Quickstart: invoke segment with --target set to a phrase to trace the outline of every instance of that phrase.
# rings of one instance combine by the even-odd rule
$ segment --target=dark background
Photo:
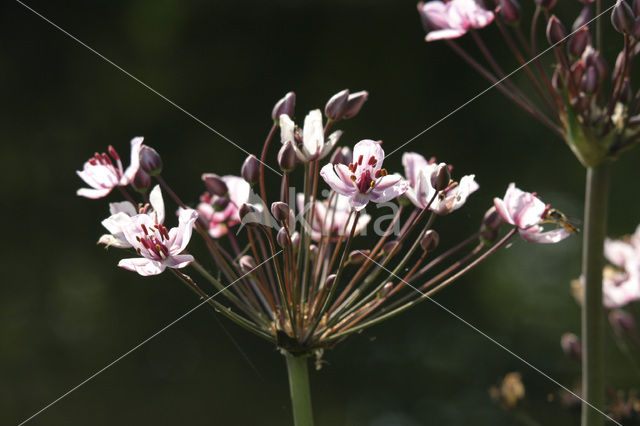
[[[2,283],[0,287],[0,424],[18,424],[198,303],[195,297],[167,274],[149,279],[116,267],[122,253],[96,246],[108,200],[90,201],[74,194],[84,184],[74,173],[92,153],[113,144],[128,164],[128,141],[139,134],[164,156],[166,179],[192,204],[202,190],[201,172],[236,173],[246,155],[16,2],[8,0],[0,5],[0,83],[1,115]],[[268,131],[272,104],[290,89],[298,93],[297,120],[341,89],[368,90],[371,98],[359,116],[338,126],[345,131],[341,142],[351,145],[363,138],[382,139],[389,152],[488,86],[442,43],[426,44],[414,1],[95,1],[31,1],[27,4],[246,149],[257,153]],[[325,354],[326,366],[311,375],[315,414],[318,425],[577,425],[577,415],[558,404],[558,387],[432,303],[425,304],[350,339]],[[90,424],[290,425],[291,421],[285,363],[275,348],[223,319],[224,330],[204,306],[32,420],[33,425]],[[437,222],[444,244],[452,244],[477,229],[483,211],[514,181],[523,189],[535,191],[570,216],[582,217],[584,171],[561,139],[546,131],[493,90],[408,145],[407,149],[454,164],[455,177],[474,172],[481,187],[463,209]],[[436,297],[438,301],[565,385],[572,387],[580,374],[577,365],[563,355],[558,343],[562,332],[579,330],[579,309],[570,296],[569,281],[580,273],[580,236],[554,246],[535,246],[518,240]],[[631,233],[640,219],[637,187],[640,152],[636,149],[614,164],[609,235]],[[517,413],[506,413],[490,401],[487,390],[509,371],[521,371],[528,396]],[[609,344],[609,382],[624,388],[638,384],[627,363]],[[482,32],[507,70],[515,68],[494,26]],[[578,11],[579,2],[566,1],[559,12],[569,24]],[[387,169],[401,171],[399,152],[384,162]],[[621,39],[611,34],[605,44],[614,56]],[[513,79],[526,85],[521,72]]]

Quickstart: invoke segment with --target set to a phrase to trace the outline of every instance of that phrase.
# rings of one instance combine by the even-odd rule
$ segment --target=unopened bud
[[[562,68],[558,66],[555,70],[552,77],[551,83],[553,88],[558,92],[562,92],[563,88],[564,88],[564,84],[562,76]]]
[[[450,169],[446,164],[442,163],[436,167],[434,172],[431,176],[431,186],[437,191],[442,191],[448,187],[451,179]]]
[[[585,93],[589,95],[593,94],[597,91],[598,87],[598,74],[595,67],[591,66],[586,69],[586,70],[583,74],[581,79],[580,86],[580,90]]]
[[[575,334],[571,333],[566,333],[561,336],[561,346],[564,353],[568,356],[573,358],[577,360],[581,360],[582,352],[581,343],[579,339]]]
[[[358,265],[364,263],[365,259],[366,261],[371,250],[354,250],[349,254],[348,259],[348,260],[350,264]]]
[[[295,92],[289,92],[281,99],[276,103],[272,111],[272,119],[277,122],[279,119],[280,115],[285,114],[289,116],[289,117],[293,117],[294,113],[296,98]]]
[[[587,27],[583,27],[575,33],[570,39],[568,43],[567,48],[569,55],[575,58],[580,57],[591,42],[591,38],[589,30]]]
[[[630,34],[633,32],[635,21],[635,15],[633,11],[626,1],[618,0],[616,4],[613,9],[611,17],[611,22],[615,30],[623,34]]]
[[[292,244],[294,250],[298,250],[300,246],[300,242],[301,240],[300,235],[298,232],[294,232],[291,236],[291,240]]]
[[[572,32],[586,26],[593,18],[592,9],[590,3],[585,3],[582,10],[574,22],[572,26]]]
[[[289,218],[290,213],[290,209],[288,205],[283,202],[274,202],[271,206],[271,212],[273,216],[278,222],[287,221]]]
[[[598,75],[598,80],[602,81],[608,76],[609,72],[608,66],[605,60],[603,59],[601,54],[590,46],[588,46],[585,50],[583,54],[583,59],[587,66],[592,66],[596,68]]]
[[[309,247],[309,252],[312,260],[316,258],[318,253],[318,249],[317,245],[313,244],[312,243]]]
[[[286,229],[287,228],[282,227],[278,232],[276,236],[276,240],[278,244],[281,248],[284,248],[289,245],[289,240],[288,233]]]
[[[385,243],[382,247],[382,253],[385,254],[390,254],[393,252],[398,250],[397,248],[400,244],[400,242],[396,240],[392,240],[394,241],[389,241]]]
[[[331,158],[330,162],[333,164],[342,164],[349,165],[352,161],[352,155],[351,151],[349,147],[339,147],[334,153]]]
[[[429,229],[431,230],[427,230],[423,238],[421,239],[420,244],[423,250],[427,252],[431,252],[435,250],[439,243],[439,234],[435,230]]]
[[[620,89],[620,93],[618,99],[622,104],[627,104],[632,101],[633,95],[633,94],[630,83],[629,78],[625,78],[623,81]]]
[[[500,7],[499,12],[504,21],[511,24],[519,21],[521,14],[521,9],[519,3],[515,0],[500,0]]]
[[[286,172],[290,172],[294,170],[297,163],[297,157],[295,151],[291,142],[287,141],[280,149],[277,157],[279,166],[282,171]]]
[[[617,309],[610,312],[608,318],[611,325],[615,333],[620,337],[625,337],[633,333],[636,329],[636,324],[635,320],[632,315],[625,311],[620,309]]]
[[[255,184],[259,179],[259,175],[260,163],[258,159],[253,155],[249,155],[244,162],[241,169],[241,175],[247,182],[251,184]]]
[[[393,288],[394,287],[392,282],[387,282],[383,287],[378,293],[378,297],[380,298],[384,298],[385,297],[390,293]]]
[[[342,117],[344,119],[349,119],[353,117],[358,114],[367,100],[369,95],[367,91],[360,91],[358,92],[352,93],[348,96],[347,103],[345,110]]]
[[[204,182],[207,189],[212,195],[216,195],[221,197],[226,195],[228,192],[228,188],[224,180],[217,175],[213,173],[204,173],[201,177]]]
[[[623,69],[626,63],[625,56],[625,52],[624,50],[620,52],[619,53],[617,57],[612,76],[613,81],[617,80],[620,75],[624,70]]]
[[[554,15],[552,15],[548,22],[547,26],[546,31],[547,38],[550,44],[554,45],[561,42],[565,39],[567,35],[567,31],[565,27],[559,19]]]
[[[331,97],[325,106],[324,112],[326,117],[331,120],[336,121],[340,120],[343,116],[347,106],[347,102],[349,95],[349,90],[345,89],[337,93]]]
[[[256,269],[256,263],[252,256],[246,255],[240,258],[238,262],[241,270],[242,270],[242,272],[246,274],[251,272]]]
[[[131,185],[135,191],[143,194],[147,192],[150,188],[152,183],[151,178],[148,173],[143,170],[139,168],[135,175]]]
[[[502,218],[494,206],[487,210],[483,218],[482,223],[487,229],[495,231],[499,229],[503,222]]]
[[[163,164],[162,160],[159,154],[152,148],[146,145],[142,145],[139,155],[140,166],[145,172],[151,176],[154,176],[160,174],[162,170]]]
[[[326,279],[324,283],[324,287],[328,288],[326,289],[331,289],[335,282],[336,276],[336,274],[330,274]]]
[[[231,200],[227,197],[216,197],[212,204],[213,207],[215,211],[222,211],[227,208]]]
[[[550,9],[554,7],[556,5],[557,1],[558,0],[535,0],[535,3],[541,7],[546,9]]]
[[[258,213],[256,208],[250,204],[244,203],[239,209],[238,213],[242,223],[248,226],[257,225],[260,221],[260,216]]]

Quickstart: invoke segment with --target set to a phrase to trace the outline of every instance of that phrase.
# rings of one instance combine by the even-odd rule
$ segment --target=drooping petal
[[[402,162],[404,169],[406,179],[407,179],[412,187],[416,185],[418,181],[418,172],[429,165],[426,159],[422,155],[412,152],[408,152],[403,154],[402,158]]]
[[[118,266],[128,270],[136,272],[143,276],[150,276],[157,275],[161,273],[165,270],[165,266],[160,262],[142,257],[138,258],[129,258],[123,259],[119,261]]]
[[[459,184],[447,192],[443,199],[436,199],[431,209],[438,214],[448,214],[458,209],[464,205],[469,195],[479,189],[479,185],[474,181],[475,175],[467,175],[460,180]]]
[[[139,157],[141,148],[143,141],[144,137],[136,137],[131,140],[131,161],[129,166],[124,173],[118,185],[127,185],[132,182],[134,177],[138,170],[139,166]]]
[[[77,190],[76,194],[83,197],[92,199],[96,199],[101,198],[107,195],[111,192],[112,188],[94,189],[82,188]]]
[[[167,267],[171,268],[178,269],[186,267],[190,263],[194,261],[194,257],[190,255],[175,255],[168,258],[162,263]]]
[[[335,165],[331,164],[327,164],[321,168],[320,174],[328,185],[335,191],[348,197],[357,192],[357,187],[350,177],[351,173],[346,165],[340,164]]]
[[[179,211],[179,224],[178,228],[172,228],[169,232],[169,241],[168,243],[170,255],[173,256],[184,251],[190,240],[194,223],[198,216],[198,213],[192,209],[185,209],[181,208]]]
[[[356,192],[349,199],[351,208],[356,211],[360,211],[365,208],[369,201],[369,197],[367,194],[363,194]]]
[[[528,242],[548,244],[560,242],[571,235],[568,231],[563,228],[559,228],[544,232],[541,232],[541,227],[535,226],[527,230],[519,229],[519,233],[522,238]]]
[[[338,130],[330,134],[327,140],[322,149],[318,158],[321,159],[325,157],[330,153],[342,134],[342,131]]]
[[[409,183],[402,179],[400,175],[390,175],[380,179],[397,176],[398,179],[392,185],[381,188],[379,184],[371,190],[370,197],[371,201],[376,203],[380,203],[388,201],[397,197],[405,193],[409,187]]]
[[[446,39],[453,39],[458,38],[464,35],[468,31],[461,29],[454,29],[447,28],[443,29],[430,32],[426,35],[425,40],[428,42],[436,41]]]

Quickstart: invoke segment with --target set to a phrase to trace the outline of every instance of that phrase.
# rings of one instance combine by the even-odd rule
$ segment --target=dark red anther
[[[368,164],[371,166],[375,166],[376,162],[377,164],[377,159],[373,156],[371,156],[368,161]]]
[[[376,179],[380,178],[382,173],[380,169],[376,171],[374,176],[375,176]]]
[[[119,161],[120,159],[119,155],[113,147],[114,146],[109,145],[108,150],[109,154],[114,160]]]
[[[139,240],[139,241],[145,249],[149,250],[149,244],[146,239],[147,238],[143,238]]]
[[[362,165],[363,159],[363,155],[360,155],[358,159],[358,165]]]
[[[430,164],[434,164],[436,162],[436,158],[435,157],[431,157],[428,162],[429,166]]]
[[[92,157],[88,160],[89,164],[93,166],[97,165],[97,163],[96,159]]]
[[[113,165],[113,163],[109,157],[105,154],[104,153],[102,154],[103,164],[109,165]]]
[[[371,188],[371,184],[373,181],[370,170],[367,170],[361,175],[360,180],[358,183],[358,188],[361,193],[365,193]]]
[[[141,228],[142,228],[145,235],[145,236],[148,235],[148,231],[145,225],[143,224],[141,224]]]

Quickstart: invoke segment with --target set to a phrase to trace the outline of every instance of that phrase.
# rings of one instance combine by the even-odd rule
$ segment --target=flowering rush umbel
[[[249,156],[242,166],[239,176],[203,173],[204,191],[198,204],[190,209],[163,179],[161,158],[154,149],[134,141],[132,169],[123,174],[117,166],[92,175],[91,186],[111,189],[117,184],[127,201],[110,204],[111,215],[102,222],[108,232],[98,242],[127,251],[118,266],[148,277],[168,270],[220,313],[244,328],[273,343],[290,359],[320,354],[351,335],[407,309],[446,287],[508,242],[517,232],[530,242],[556,242],[568,235],[565,230],[541,232],[540,224],[549,222],[546,213],[550,209],[535,196],[510,187],[505,197],[478,222],[479,230],[447,250],[440,250],[436,223],[469,219],[454,214],[479,187],[472,174],[458,180],[451,178],[451,166],[415,153],[405,153],[402,159],[405,174],[385,169],[385,152],[381,141],[363,138],[352,146],[335,147],[340,131],[328,133],[334,124],[358,114],[369,94],[344,90],[331,98],[325,107],[326,125],[318,108],[306,115],[303,130],[293,123],[295,95],[290,93],[277,103],[272,114],[273,123],[259,157]],[[209,271],[198,259],[205,255],[187,248],[193,229],[205,243],[217,271]],[[166,217],[163,192],[178,206],[177,226],[169,229],[166,224],[176,221]],[[266,163],[276,164],[273,143],[279,129],[281,136],[276,160],[282,175],[265,170]],[[376,221],[366,211],[371,202],[384,207],[385,216]],[[280,178],[280,194],[269,191],[268,179]],[[104,155],[96,155],[90,167],[107,167]],[[213,287],[208,289],[196,282],[203,280]],[[153,178],[158,184],[148,193]]]

